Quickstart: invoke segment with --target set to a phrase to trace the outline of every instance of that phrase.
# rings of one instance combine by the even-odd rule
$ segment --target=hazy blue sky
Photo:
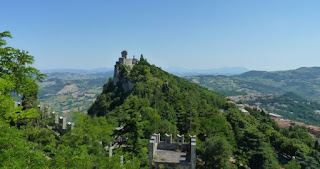
[[[269,70],[290,69],[305,66],[320,66],[320,0],[313,0],[270,0],[266,1],[250,0],[203,0],[197,1],[181,0],[117,0],[109,1],[103,0],[99,1],[91,0],[84,1],[78,0],[54,0],[50,1],[38,0],[0,0],[0,31],[10,30],[15,38],[8,42],[12,46],[27,50],[36,57],[36,67],[41,69],[64,68],[82,68],[86,69],[102,67],[112,67],[123,49],[127,49],[129,54],[138,56],[142,53],[152,63],[162,67],[212,68],[239,66],[261,70]]]

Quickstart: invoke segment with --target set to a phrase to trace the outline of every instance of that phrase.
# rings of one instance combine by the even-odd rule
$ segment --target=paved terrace
[[[155,154],[155,156],[154,161],[157,162],[175,163],[180,163],[187,162],[186,158],[186,154],[185,152],[181,152],[166,150],[157,150]]]

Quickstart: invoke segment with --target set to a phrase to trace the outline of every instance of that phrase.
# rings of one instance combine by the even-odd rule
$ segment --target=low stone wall
[[[169,150],[174,151],[176,150],[189,151],[189,143],[183,143],[185,144],[174,142],[170,144],[168,144],[164,141],[160,141],[162,142],[158,143],[158,149],[165,150]]]
[[[164,169],[162,168],[169,169],[190,169],[190,164],[188,163],[164,163],[166,162],[160,163],[162,162],[158,162],[156,163],[155,164],[155,169]]]

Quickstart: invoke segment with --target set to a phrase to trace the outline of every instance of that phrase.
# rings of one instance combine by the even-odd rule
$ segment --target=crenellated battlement
[[[161,165],[165,166],[165,168],[172,168],[191,169],[195,169],[196,163],[196,136],[189,136],[190,140],[189,142],[184,142],[184,135],[181,135],[177,134],[177,142],[173,142],[172,134],[165,134],[164,142],[160,140],[160,134],[153,134],[149,142],[149,163],[150,169],[157,168]]]
[[[52,112],[51,115],[51,125],[53,130],[55,130],[60,133],[60,135],[66,134],[69,131],[73,129],[75,124],[70,122],[67,122],[67,117],[60,116],[60,118],[56,112]]]

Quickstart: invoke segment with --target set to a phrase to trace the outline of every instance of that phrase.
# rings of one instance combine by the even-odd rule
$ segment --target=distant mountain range
[[[225,95],[238,95],[257,92],[264,93],[278,93],[282,94],[288,92],[293,92],[301,96],[305,99],[315,101],[320,101],[320,67],[302,67],[294,70],[280,71],[250,71],[239,75],[227,76],[201,75],[203,76],[192,76],[184,77],[188,80],[210,89],[214,91],[219,92]]]
[[[221,68],[203,69],[192,69],[177,67],[168,67],[170,68],[165,68],[164,70],[170,73],[174,74],[178,76],[185,76],[204,75],[227,75],[225,76],[236,75],[241,74],[246,72],[250,70],[249,69],[242,67],[225,67]]]
[[[41,72],[46,73],[70,73],[87,74],[97,73],[113,71],[113,68],[96,68],[94,69],[45,69],[41,70]]]
[[[241,67],[235,67],[211,69],[197,69],[175,68],[172,67],[164,69],[178,76],[184,76],[188,80],[210,89],[228,96],[233,95],[238,95],[257,92],[264,93],[276,93],[283,94],[287,92],[293,92],[301,96],[305,99],[313,101],[320,101],[320,67],[302,67],[294,70],[280,71],[247,71],[248,69]],[[88,70],[84,69],[59,69],[43,70],[44,73],[50,74],[50,78],[55,78],[68,80],[85,79],[96,79],[101,78],[107,80],[107,78],[113,76],[113,68],[100,68],[96,69],[92,69]]]
[[[236,75],[249,71],[249,69],[242,67],[225,67],[221,68],[205,69],[191,69],[179,67],[168,67],[170,68],[165,68],[164,70],[170,73],[174,74],[178,76],[185,76],[204,75],[224,75],[228,76],[232,75]],[[51,69],[41,70],[41,72],[46,73],[68,73],[87,74],[97,73],[108,72],[113,71],[114,68],[97,68],[95,69]]]

